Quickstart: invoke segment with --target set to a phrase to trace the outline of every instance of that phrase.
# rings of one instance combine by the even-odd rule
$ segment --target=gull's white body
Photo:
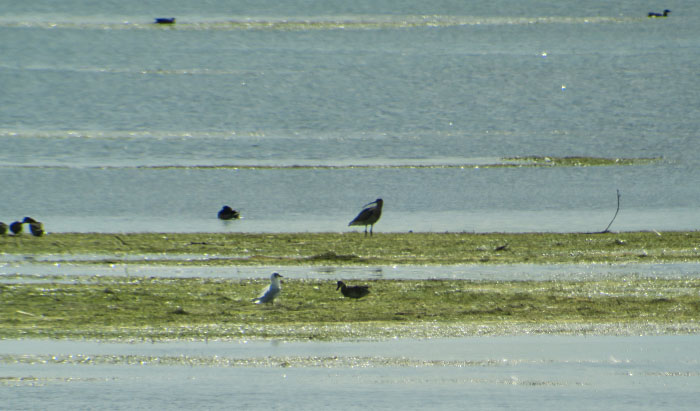
[[[270,278],[271,282],[269,286],[264,289],[261,295],[253,300],[256,304],[260,304],[264,303],[271,302],[281,293],[281,285],[280,281],[281,275],[277,273],[273,273]]]

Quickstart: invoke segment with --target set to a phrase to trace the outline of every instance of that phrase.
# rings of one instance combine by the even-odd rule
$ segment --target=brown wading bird
[[[338,281],[336,290],[340,289],[341,292],[345,297],[358,299],[363,297],[370,293],[369,286],[365,285],[357,286],[348,286],[342,281]]]
[[[240,213],[227,205],[225,205],[218,213],[217,215],[219,219],[224,220],[237,219],[240,217]]]
[[[6,234],[8,229],[8,225],[6,223],[2,222],[0,222],[0,235],[2,235]]]
[[[24,224],[29,224],[30,231],[33,236],[37,236],[38,237],[43,236],[44,232],[43,227],[43,223],[37,221],[30,217],[25,217],[22,222]]]
[[[373,225],[380,219],[383,204],[383,200],[381,198],[365,205],[363,210],[348,224],[349,226],[360,225],[365,225],[365,237],[367,234],[367,226],[370,225],[370,235],[373,235]],[[368,207],[373,204],[375,206]]]

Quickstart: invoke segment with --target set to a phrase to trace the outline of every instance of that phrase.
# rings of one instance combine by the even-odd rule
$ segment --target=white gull
[[[278,273],[273,273],[270,278],[271,282],[269,286],[264,289],[261,295],[253,300],[256,304],[271,302],[280,294],[281,290],[280,278],[284,278]]]

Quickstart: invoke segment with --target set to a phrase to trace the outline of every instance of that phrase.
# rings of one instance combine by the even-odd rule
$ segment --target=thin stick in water
[[[608,233],[610,228],[617,216],[619,212],[620,208],[620,199],[621,195],[619,189],[617,191],[617,208],[615,213],[612,219],[606,228],[606,229],[601,232],[602,233]]]

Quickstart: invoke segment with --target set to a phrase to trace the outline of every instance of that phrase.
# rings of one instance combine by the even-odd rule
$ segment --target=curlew
[[[382,208],[383,204],[383,200],[381,198],[365,205],[363,210],[347,225],[351,226],[360,225],[365,225],[365,237],[367,234],[367,226],[370,226],[370,235],[373,235],[373,225],[378,221],[381,216]]]

